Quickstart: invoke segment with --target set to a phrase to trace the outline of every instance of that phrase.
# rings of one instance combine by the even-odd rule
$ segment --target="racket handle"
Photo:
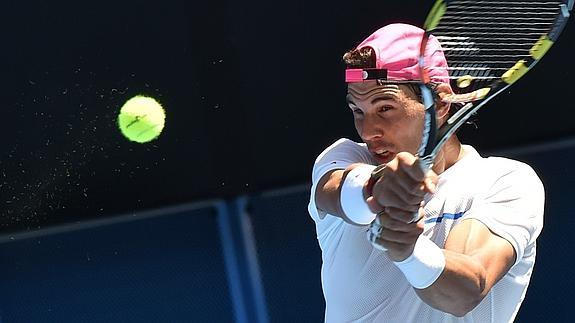
[[[424,173],[425,174],[430,171],[434,164],[435,154],[432,154],[419,158],[419,164],[421,168],[421,169]],[[413,214],[412,219],[409,223],[414,223],[419,221],[423,216],[418,209],[418,211]]]
[[[373,247],[379,250],[383,251],[387,251],[388,250],[377,242],[377,238],[381,235],[382,228],[379,221],[379,217],[377,215],[375,219],[371,224],[367,233],[368,235],[368,239],[371,243]]]

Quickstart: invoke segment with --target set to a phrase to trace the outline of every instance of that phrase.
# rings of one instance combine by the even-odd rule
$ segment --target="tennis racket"
[[[425,109],[425,123],[421,144],[417,153],[423,171],[427,172],[432,166],[437,155],[449,137],[474,114],[494,97],[504,91],[522,77],[538,63],[556,41],[564,28],[572,10],[574,0],[436,0],[425,22],[419,57],[422,96]],[[436,103],[432,88],[433,84],[429,78],[430,67],[426,66],[425,55],[429,38],[432,33],[439,41],[449,65],[448,72],[451,85],[455,93],[441,98],[443,102],[454,104],[460,107],[441,127],[437,128],[436,121]],[[375,242],[382,230],[377,216],[369,231],[369,239],[375,247],[386,250]],[[377,181],[382,175],[385,165],[380,165],[372,172],[371,183]],[[420,220],[420,214],[414,214],[412,222]]]
[[[424,172],[430,169],[436,156],[448,138],[477,111],[494,97],[504,91],[522,77],[539,62],[558,38],[568,21],[575,0],[437,0],[429,13],[424,25],[424,33],[421,45],[419,63],[422,86],[423,100],[426,111],[426,122],[422,143],[418,152]],[[431,118],[435,119],[435,103],[430,87],[429,70],[424,59],[428,39],[430,34],[434,35],[440,42],[447,60],[450,82],[455,94],[442,97],[442,101],[463,106],[455,113],[438,130]]]

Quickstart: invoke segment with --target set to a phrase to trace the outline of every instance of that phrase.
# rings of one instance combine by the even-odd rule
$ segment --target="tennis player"
[[[407,24],[392,24],[378,30],[345,55],[348,105],[352,111],[356,129],[363,142],[358,143],[348,139],[337,140],[317,157],[313,170],[309,213],[315,222],[319,244],[322,251],[322,285],[326,303],[325,322],[512,322],[525,296],[535,262],[536,242],[543,225],[544,189],[540,180],[531,167],[518,161],[495,157],[484,158],[470,145],[462,145],[454,134],[444,146],[431,171],[423,173],[415,154],[421,142],[424,122],[424,109],[417,85],[410,81],[419,80],[418,59],[422,30]],[[429,72],[437,100],[437,124],[442,125],[454,108],[441,102],[441,96],[452,92],[448,79],[447,64],[439,42],[432,35],[425,58],[431,68]],[[382,229],[373,243],[368,240],[369,226],[376,219]],[[385,165],[377,182],[369,179],[376,165]],[[377,76],[377,80],[363,79],[365,73]]]

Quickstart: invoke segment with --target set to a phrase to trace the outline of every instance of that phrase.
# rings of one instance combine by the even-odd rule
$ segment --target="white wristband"
[[[403,273],[406,278],[413,287],[420,289],[426,288],[433,284],[439,277],[445,268],[445,256],[442,250],[436,244],[426,237],[420,235],[416,243],[412,255],[400,262],[393,262]]]
[[[366,183],[370,178],[372,170],[376,167],[371,165],[361,165],[352,169],[347,175],[342,185],[340,196],[340,203],[343,211],[348,219],[360,225],[366,225],[370,223],[374,220],[376,215],[370,210],[364,196],[363,190]]]

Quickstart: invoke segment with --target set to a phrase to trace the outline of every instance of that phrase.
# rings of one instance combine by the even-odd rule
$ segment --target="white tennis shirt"
[[[367,226],[353,226],[336,217],[316,209],[314,194],[318,182],[323,175],[334,169],[343,169],[353,163],[377,164],[365,145],[341,138],[319,155],[313,168],[311,196],[308,210],[316,225],[317,237],[322,253],[322,286],[326,303],[325,322],[337,322],[512,322],[525,295],[533,269],[536,252],[536,240],[543,226],[544,190],[540,180],[531,167],[521,162],[499,157],[482,158],[471,146],[463,146],[465,153],[463,158],[439,176],[436,194],[426,196],[424,234],[442,248],[452,227],[464,219],[477,219],[486,225],[490,230],[509,241],[515,249],[517,256],[515,263],[510,270],[491,290],[476,308],[461,318],[436,310],[421,301],[400,271],[383,252],[373,248],[367,239]]]

